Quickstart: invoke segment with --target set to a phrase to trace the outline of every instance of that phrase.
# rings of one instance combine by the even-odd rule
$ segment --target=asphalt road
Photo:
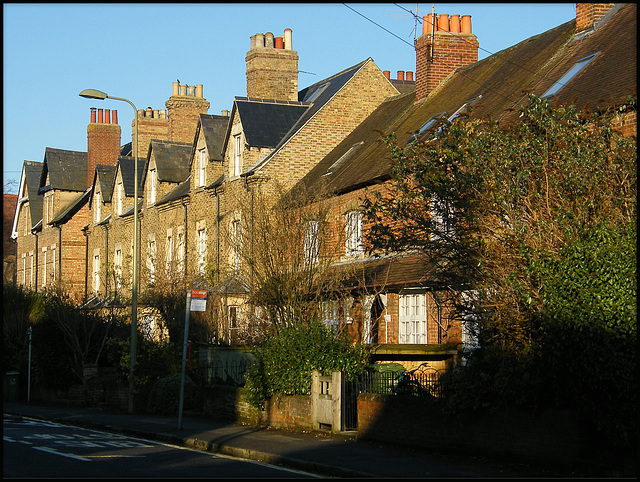
[[[315,475],[257,462],[240,459],[219,454],[214,454],[124,435],[64,425],[25,418],[21,420],[3,420],[3,478],[207,478],[288,478],[315,477]]]

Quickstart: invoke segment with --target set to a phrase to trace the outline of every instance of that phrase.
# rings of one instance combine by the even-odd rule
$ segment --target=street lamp
[[[128,409],[129,413],[133,413],[134,370],[136,358],[137,330],[137,297],[139,257],[138,252],[139,237],[138,230],[138,129],[137,110],[134,104],[127,99],[107,95],[106,93],[93,89],[85,89],[79,95],[85,98],[103,100],[107,98],[126,102],[130,104],[134,111],[135,130],[133,150],[135,154],[134,175],[134,233],[133,246],[134,252],[133,275],[132,297],[131,318],[130,371],[129,388],[129,402]]]

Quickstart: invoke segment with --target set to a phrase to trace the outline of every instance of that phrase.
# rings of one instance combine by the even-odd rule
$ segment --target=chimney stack
[[[443,14],[436,16],[430,14],[423,18],[423,33],[416,41],[416,100],[424,98],[432,92],[453,72],[457,69],[477,62],[479,42],[471,30],[471,16],[467,15],[462,16]]]
[[[96,109],[94,106],[91,110],[90,122],[87,129],[87,188],[93,181],[96,165],[115,165],[120,153],[121,129],[117,122],[117,111],[105,110],[103,114],[103,109],[97,109],[97,119],[96,116]],[[111,121],[111,112],[113,113],[113,124]]]
[[[151,117],[155,119],[159,116],[158,122],[168,125],[168,140],[172,142],[193,142],[193,138],[200,114],[207,114],[210,104],[203,96],[203,84],[186,85],[182,85],[178,82],[173,82],[172,89],[172,95],[165,103],[167,111],[168,117],[161,111],[152,111]],[[161,138],[153,136],[154,140]],[[144,153],[145,157],[147,153],[145,149]],[[148,142],[146,145],[148,149]]]
[[[292,49],[292,29],[286,28],[282,37],[274,37],[274,33],[268,32],[266,34],[258,33],[251,37],[250,49],[246,55],[247,97],[276,100],[298,101],[298,53]]]
[[[593,27],[596,22],[615,4],[612,3],[576,3],[576,33],[578,33]]]

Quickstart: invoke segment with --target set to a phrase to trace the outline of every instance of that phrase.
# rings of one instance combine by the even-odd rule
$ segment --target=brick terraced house
[[[358,277],[345,281],[340,299],[328,299],[324,308],[326,322],[371,345],[377,361],[395,361],[409,368],[425,362],[438,369],[457,364],[460,346],[474,343],[461,324],[451,322],[433,283],[428,257],[410,252],[377,257],[366,254],[367,227],[359,214],[365,190],[385,189],[390,179],[390,154],[380,142],[381,134],[395,132],[399,139],[430,131],[431,120],[444,116],[451,118],[473,106],[473,114],[505,120],[532,92],[555,103],[573,102],[580,107],[619,106],[636,90],[636,6],[632,4],[577,4],[576,19],[478,61],[478,40],[472,32],[470,16],[425,17],[422,34],[416,41],[416,73],[399,71],[397,81],[378,68],[371,57],[299,91],[297,56],[289,28],[279,38],[270,33],[253,35],[246,55],[247,79],[246,96],[235,97],[230,110],[211,116],[201,87],[176,84],[164,110],[139,110],[139,146],[120,146],[120,127],[92,111],[87,154],[47,149],[43,164],[25,161],[12,235],[17,242],[17,282],[39,290],[47,283],[60,281],[72,290],[79,301],[110,299],[117,291],[125,301],[130,294],[134,202],[140,203],[140,291],[166,281],[188,289],[205,285],[215,300],[206,306],[216,315],[218,339],[233,344],[257,311],[246,303],[253,279],[237,256],[237,238],[250,239],[252,196],[279,188],[330,193],[331,225],[342,254],[335,259],[336,269],[351,269]],[[636,110],[620,112],[619,125],[627,135],[636,135]],[[133,156],[136,148],[139,156],[139,200],[133,200]],[[144,312],[146,326],[154,326],[156,313]]]

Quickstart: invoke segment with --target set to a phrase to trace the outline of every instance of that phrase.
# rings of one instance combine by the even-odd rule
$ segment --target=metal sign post
[[[184,402],[184,390],[186,369],[187,357],[187,353],[189,350],[189,343],[188,339],[190,311],[206,311],[207,290],[188,290],[187,293],[185,313],[185,323],[184,332],[183,351],[180,388],[179,401],[178,430],[182,430],[182,417]]]
[[[27,398],[27,402],[30,402],[31,380],[31,360],[32,338],[32,328],[30,325],[28,328],[28,375]]]

